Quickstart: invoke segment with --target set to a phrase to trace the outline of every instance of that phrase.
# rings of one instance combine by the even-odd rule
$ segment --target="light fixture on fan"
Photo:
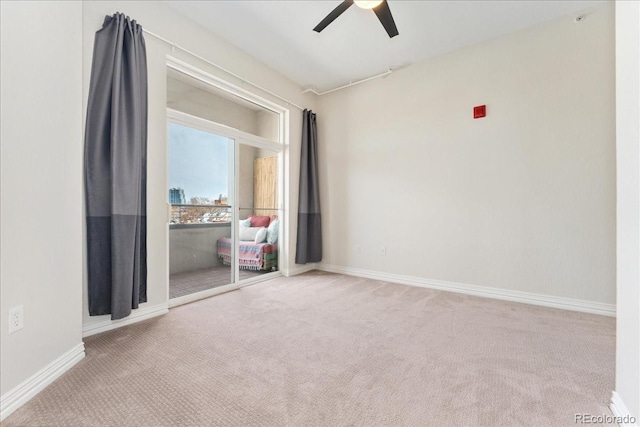
[[[382,3],[382,0],[355,0],[354,3],[359,7],[363,9],[372,9],[376,7]]]
[[[387,0],[344,0],[340,4],[323,19],[313,30],[319,33],[337,18],[351,6],[355,3],[359,8],[371,10],[375,13],[390,38],[397,36],[399,34],[395,23],[387,2]]]

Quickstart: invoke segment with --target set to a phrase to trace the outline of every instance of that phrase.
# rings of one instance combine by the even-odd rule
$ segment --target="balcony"
[[[170,255],[169,259],[170,279],[170,298],[176,298],[232,283],[232,274],[230,266],[224,264],[218,255],[218,240],[223,237],[231,238],[231,231],[232,205],[172,205],[171,212],[171,222],[169,228],[169,237]],[[270,272],[270,270],[247,270],[241,269],[239,273],[239,281]]]

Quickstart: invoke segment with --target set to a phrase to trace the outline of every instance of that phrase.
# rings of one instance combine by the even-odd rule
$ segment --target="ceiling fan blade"
[[[398,35],[399,33],[387,2],[388,1],[384,0],[381,4],[373,9],[374,12],[387,32],[390,38]]]
[[[337,18],[344,12],[353,4],[353,0],[345,0],[340,4],[321,21],[313,30],[319,33],[320,32]]]

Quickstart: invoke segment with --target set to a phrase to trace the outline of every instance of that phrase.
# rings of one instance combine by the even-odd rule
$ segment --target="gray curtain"
[[[310,262],[319,262],[322,258],[322,243],[320,201],[318,179],[317,156],[317,138],[316,115],[313,111],[304,109],[303,114],[299,195],[296,257],[295,264],[304,264]]]
[[[146,50],[141,26],[121,13],[105,17],[102,29],[96,32],[87,113],[85,139],[85,174],[89,309],[90,315],[110,314],[113,320],[128,316],[133,308],[146,301],[147,274],[146,257],[146,164],[147,142],[147,79]]]

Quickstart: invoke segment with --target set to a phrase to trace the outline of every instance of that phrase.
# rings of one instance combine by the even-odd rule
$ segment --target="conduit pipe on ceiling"
[[[262,91],[271,95],[280,100],[301,110],[304,110],[305,108],[259,85],[254,83],[235,73],[177,44],[148,30],[143,28],[143,32],[169,45],[174,49],[178,49],[224,72]],[[388,69],[387,71],[370,77],[355,81],[352,81],[345,85],[329,90],[321,92],[317,92],[314,88],[305,89],[302,93],[311,92],[319,96],[343,89],[378,78],[390,75],[393,71],[392,69]]]
[[[336,88],[321,92],[317,92],[314,88],[310,88],[303,91],[302,93],[312,92],[316,95],[321,96],[333,92],[353,86],[362,83],[378,78],[383,77],[390,75],[393,71],[392,69],[388,69],[386,72],[375,75],[370,77],[355,81],[350,81],[349,83]]]

